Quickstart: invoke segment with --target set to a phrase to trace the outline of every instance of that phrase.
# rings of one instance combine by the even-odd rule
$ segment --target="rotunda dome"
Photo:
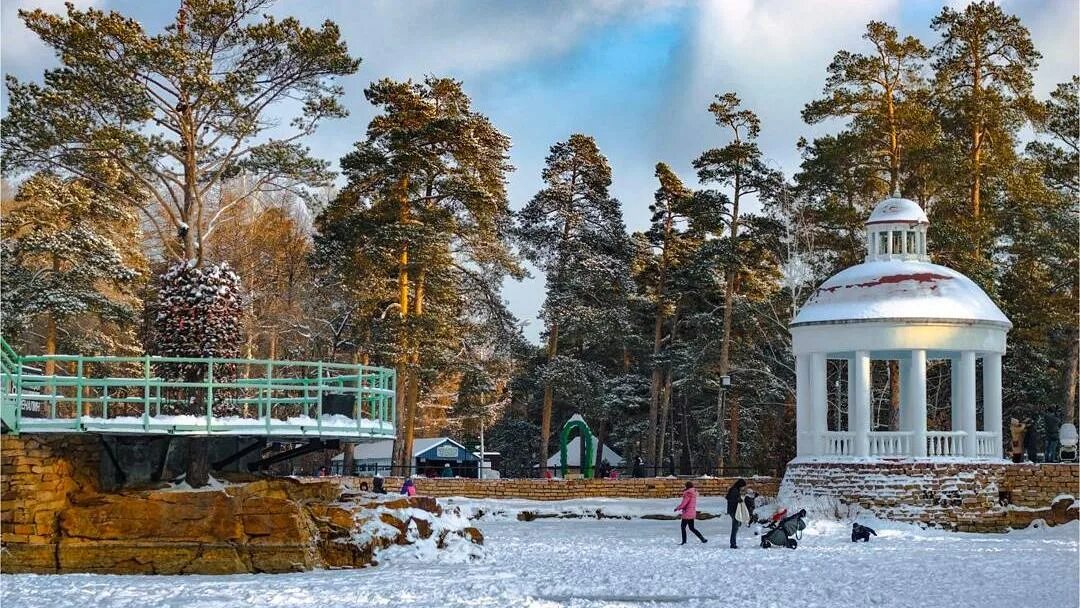
[[[939,321],[989,324],[1010,328],[1012,324],[977,284],[957,271],[932,263],[910,260],[867,261],[844,270],[825,281],[811,296],[797,314],[791,326],[827,323],[907,320],[912,321]]]
[[[1008,329],[1012,324],[979,286],[959,272],[930,262],[925,237],[929,222],[927,216],[916,202],[895,195],[878,203],[866,223],[868,254],[864,262],[841,271],[827,280],[812,294],[791,323],[792,327],[817,324],[883,321],[940,322],[991,325]]]
[[[899,193],[878,203],[866,223],[868,225],[884,223],[907,223],[930,224],[927,216],[920,206],[914,201],[900,197]]]

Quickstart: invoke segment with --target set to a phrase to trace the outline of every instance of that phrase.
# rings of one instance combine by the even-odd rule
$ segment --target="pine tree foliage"
[[[46,319],[44,350],[50,354],[59,351],[90,354],[137,352],[139,348],[132,332],[139,306],[135,292],[146,272],[145,259],[137,247],[140,235],[134,208],[80,180],[66,180],[49,173],[37,173],[23,182],[3,219],[2,236],[3,289],[2,294],[4,336],[19,346],[34,339],[25,332],[41,319]]]
[[[521,277],[523,273],[509,247],[511,219],[505,188],[510,140],[473,108],[459,81],[430,76],[421,83],[380,80],[364,91],[369,101],[382,112],[370,122],[366,136],[340,163],[349,183],[345,189],[317,219],[316,262],[323,277],[344,287],[352,297],[341,308],[351,311],[364,349],[374,355],[374,360],[397,366],[403,419],[398,460],[403,463],[420,420],[423,390],[464,369],[461,353],[473,352],[480,341],[503,346],[515,344],[518,331],[498,292],[505,276]]]
[[[53,15],[41,9],[18,12],[25,26],[54,50],[62,65],[46,72],[42,85],[7,76],[9,99],[2,125],[5,173],[38,168],[81,177],[111,196],[142,208],[175,259],[201,259],[201,238],[213,231],[217,219],[206,214],[223,181],[242,173],[251,177],[240,200],[260,192],[286,190],[306,195],[304,186],[328,183],[327,162],[313,158],[299,140],[310,134],[323,119],[347,115],[337,100],[342,91],[335,78],[356,72],[360,61],[350,56],[336,25],[328,20],[318,30],[302,26],[295,18],[276,19],[265,13],[269,0],[184,0],[174,21],[158,34],[147,33],[139,22],[114,11],[80,10],[69,4],[65,15]],[[93,168],[107,161],[142,188],[137,196],[102,179]],[[291,118],[271,113],[287,104],[298,109]]]
[[[548,363],[543,372],[544,396],[541,414],[540,457],[544,461],[548,457],[555,395],[560,387],[566,390],[583,381],[578,389],[595,395],[596,384],[603,376],[625,368],[627,341],[633,332],[630,320],[629,298],[633,291],[630,275],[631,242],[626,233],[619,202],[610,196],[611,168],[591,136],[575,134],[551,147],[542,175],[544,186],[519,212],[517,233],[523,255],[546,274],[547,294],[541,314],[546,326]]]

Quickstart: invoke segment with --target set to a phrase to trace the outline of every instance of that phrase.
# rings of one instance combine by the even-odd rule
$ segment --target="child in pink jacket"
[[[697,492],[692,482],[687,481],[685,485],[685,489],[682,494],[682,501],[674,511],[681,512],[681,530],[682,540],[681,544],[686,544],[686,532],[688,528],[692,532],[697,536],[702,543],[708,542],[696,529],[694,523],[696,516],[696,512]]]

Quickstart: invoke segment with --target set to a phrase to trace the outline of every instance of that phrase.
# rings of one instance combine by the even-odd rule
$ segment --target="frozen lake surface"
[[[321,571],[282,575],[166,576],[67,575],[61,576],[7,575],[0,577],[3,608],[132,607],[216,608],[254,606],[331,608],[363,606],[414,607],[536,607],[687,606],[794,607],[859,606],[909,607],[922,605],[961,608],[1071,607],[1080,604],[1080,558],[1077,523],[1051,529],[1032,529],[999,535],[945,533],[902,524],[872,522],[880,535],[868,544],[850,544],[848,524],[812,519],[797,550],[759,548],[753,535],[742,535],[740,550],[727,549],[727,518],[697,522],[710,543],[678,546],[678,522],[635,519],[544,519],[518,523],[511,513],[491,517],[493,502],[459,501],[464,508],[488,507],[489,515],[478,522],[487,539],[482,558],[470,562],[464,554],[393,548],[378,567],[352,571]],[[670,512],[677,501],[607,501],[548,503],[553,512],[587,511],[598,502],[628,514]],[[702,510],[721,510],[703,498]],[[511,511],[529,506],[517,501]]]

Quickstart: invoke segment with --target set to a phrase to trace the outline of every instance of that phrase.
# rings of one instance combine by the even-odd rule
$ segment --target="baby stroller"
[[[1076,426],[1070,423],[1066,423],[1060,427],[1059,436],[1059,441],[1060,445],[1059,449],[1058,460],[1062,462],[1076,462],[1078,459],[1078,443],[1080,443]]]
[[[761,539],[761,548],[768,548],[774,546],[794,549],[798,547],[798,542],[801,538],[801,531],[806,528],[805,518],[806,514],[805,508],[792,515],[783,518],[778,521],[770,521],[766,527]]]

